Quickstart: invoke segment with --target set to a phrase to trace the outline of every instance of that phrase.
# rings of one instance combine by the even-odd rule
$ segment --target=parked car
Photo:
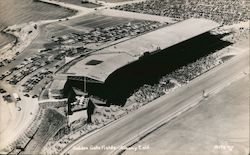
[[[7,90],[5,90],[1,88],[0,90],[0,94],[1,92],[2,94],[7,92],[5,91]]]
[[[32,98],[37,98],[39,96],[37,95],[33,95]]]
[[[28,94],[24,94],[24,96],[29,97],[31,96]]]

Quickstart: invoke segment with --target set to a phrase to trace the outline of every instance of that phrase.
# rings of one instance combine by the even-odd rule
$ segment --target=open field
[[[198,154],[207,155],[246,155],[249,151],[249,86],[249,77],[244,77],[246,78],[240,79],[224,89],[220,92],[201,102],[201,106],[189,112],[170,123],[161,127],[144,138],[132,147],[136,147],[149,145],[149,149],[142,151],[125,151],[123,155],[134,155],[132,154],[140,155],[145,154],[149,155],[154,154],[163,155],[179,155],[183,154],[188,155],[194,155]]]
[[[103,0],[104,2],[115,3],[124,2],[128,2],[132,0]]]
[[[90,8],[94,8],[102,6],[94,3],[88,2],[90,3],[82,3],[81,0],[55,0],[61,2],[68,3],[80,6]]]

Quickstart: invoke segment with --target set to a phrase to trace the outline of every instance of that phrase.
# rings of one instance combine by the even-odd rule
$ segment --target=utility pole
[[[86,77],[84,75],[84,92],[86,93],[87,92],[86,87],[86,82],[87,84],[86,79]]]

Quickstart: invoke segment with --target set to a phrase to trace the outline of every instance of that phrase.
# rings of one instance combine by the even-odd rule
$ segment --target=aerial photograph
[[[249,80],[250,52],[249,48],[250,40],[250,0],[0,0],[0,155],[250,155],[250,84]]]

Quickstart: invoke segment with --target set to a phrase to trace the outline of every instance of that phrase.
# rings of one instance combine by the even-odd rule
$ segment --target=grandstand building
[[[73,65],[65,72],[60,74],[60,76],[66,76],[67,80],[63,86],[57,92],[54,86],[53,91],[58,93],[58,96],[63,97],[61,96],[67,97],[68,91],[73,87],[77,87],[85,92],[102,98],[108,100],[108,103],[119,104],[123,104],[126,98],[137,88],[146,83],[151,83],[170,71],[186,64],[194,61],[201,57],[211,53],[219,43],[220,38],[211,35],[209,31],[220,26],[218,23],[205,19],[198,19],[192,18],[162,28],[114,45],[103,49],[85,58]],[[220,46],[226,46],[223,42]],[[59,95],[62,91],[64,95]]]

